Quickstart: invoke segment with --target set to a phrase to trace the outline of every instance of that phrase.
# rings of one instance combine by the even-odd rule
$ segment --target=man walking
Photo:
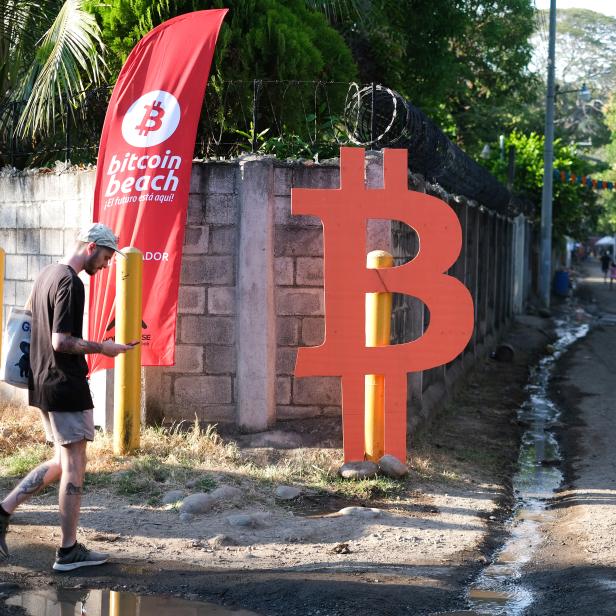
[[[52,459],[39,465],[22,480],[0,504],[0,559],[9,557],[6,538],[10,517],[17,507],[50,484],[60,480],[59,505],[61,536],[61,545],[57,550],[53,569],[61,571],[102,564],[108,560],[107,554],[90,551],[77,541],[77,530],[86,465],[86,443],[94,439],[93,405],[87,379],[86,354],[101,353],[111,358],[134,348],[138,341],[125,345],[107,341],[101,343],[82,339],[82,332],[85,297],[84,286],[77,274],[83,270],[91,276],[108,267],[114,252],[118,252],[117,239],[109,228],[99,222],[82,229],[71,254],[59,263],[50,265],[42,270],[34,283],[31,299],[32,325],[30,356],[31,371],[29,385],[29,404],[40,409],[47,440],[55,443],[55,455]]]

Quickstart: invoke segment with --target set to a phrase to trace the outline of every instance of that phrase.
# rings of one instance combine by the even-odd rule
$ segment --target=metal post
[[[384,375],[365,375],[365,457],[370,460],[377,461],[384,455]],[[386,346],[390,344],[392,304],[392,293],[384,292],[366,293],[366,346],[371,347]],[[386,251],[376,250],[369,253],[367,259],[367,268],[374,269],[393,267],[394,263],[393,256]]]
[[[371,121],[370,128],[370,140],[372,145],[374,145],[375,123],[375,100],[376,86],[374,82],[372,82],[371,87],[371,110],[370,123]]]
[[[255,153],[257,149],[257,115],[258,102],[260,93],[261,81],[259,80],[253,80],[253,102],[252,125],[252,140],[251,149],[252,153]]]
[[[70,121],[70,104],[67,99],[65,107],[66,116],[65,135],[66,139],[65,144],[65,162],[68,163],[70,159],[71,149]]]
[[[553,162],[554,120],[555,82],[555,47],[556,25],[556,0],[551,0],[550,7],[548,65],[545,130],[544,163],[544,169],[541,218],[541,247],[540,254],[539,287],[540,298],[545,307],[549,309],[550,303],[551,259],[552,245],[552,208]]]
[[[141,348],[138,344],[135,348],[117,356],[115,363],[114,404],[114,432],[113,437],[114,453],[119,456],[128,453],[139,447],[140,437],[141,387]],[[142,323],[142,253],[136,248],[129,247],[121,250],[126,257],[116,257],[116,334],[115,339],[117,343],[124,344],[137,340],[141,341]]]

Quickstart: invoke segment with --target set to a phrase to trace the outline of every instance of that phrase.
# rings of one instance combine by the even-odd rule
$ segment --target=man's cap
[[[124,255],[118,248],[117,244],[118,238],[116,237],[111,229],[102,223],[94,223],[81,229],[77,239],[83,242],[93,242],[98,246],[109,248],[124,256]]]

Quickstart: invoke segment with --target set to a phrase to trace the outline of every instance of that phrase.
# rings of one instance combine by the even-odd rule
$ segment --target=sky
[[[558,9],[577,8],[581,8],[590,10],[612,16],[616,17],[616,2],[613,0],[556,0],[556,5]],[[550,0],[535,0],[535,4],[538,9],[550,9]]]

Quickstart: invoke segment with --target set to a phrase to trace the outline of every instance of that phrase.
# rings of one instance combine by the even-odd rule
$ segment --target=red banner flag
[[[191,12],[167,21],[152,30],[133,49],[120,73],[109,103],[100,141],[94,201],[93,221],[107,224],[119,237],[119,246],[135,246],[144,254],[142,365],[173,365],[175,352],[175,327],[183,240],[196,131],[216,42],[226,9]],[[115,336],[115,267],[100,273],[91,280],[89,320],[89,339],[100,341]],[[100,355],[88,355],[91,372],[113,366],[113,360]]]

